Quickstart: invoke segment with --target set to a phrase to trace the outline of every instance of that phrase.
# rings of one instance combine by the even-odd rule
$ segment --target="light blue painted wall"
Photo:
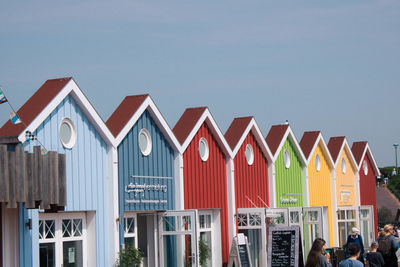
[[[51,114],[37,129],[34,134],[43,145],[50,151],[66,154],[67,204],[65,211],[96,211],[96,246],[97,266],[108,266],[110,251],[108,234],[111,228],[106,218],[111,218],[111,211],[112,203],[107,202],[108,194],[111,194],[112,187],[107,186],[107,146],[95,129],[77,105],[71,96],[67,96]],[[74,122],[77,134],[77,140],[75,146],[71,149],[65,149],[60,142],[58,132],[59,126],[61,121],[64,117],[68,117]],[[31,210],[28,215],[33,219],[32,236],[33,266],[38,266],[38,255],[39,251],[38,232],[38,220],[37,211]],[[32,151],[37,142],[33,141],[30,145],[25,144],[25,150]]]
[[[132,179],[131,175],[145,176],[174,177],[174,151],[171,147],[154,121],[148,111],[145,111],[138,120],[118,147],[119,200],[119,210],[122,217],[125,211],[167,210],[174,209],[175,205],[174,200],[174,179],[166,179],[138,178]],[[158,204],[140,203],[134,204],[125,202],[126,198],[131,199],[141,199],[133,195],[136,193],[125,193],[125,186],[131,182],[142,184],[158,184],[167,185],[167,192],[165,193],[158,191],[149,191],[145,192],[144,199],[167,199],[167,204]],[[152,152],[147,156],[143,156],[138,145],[138,137],[139,133],[142,128],[146,128],[149,132],[152,140]],[[123,231],[120,232],[120,239],[123,243]],[[120,229],[123,230],[123,222]]]

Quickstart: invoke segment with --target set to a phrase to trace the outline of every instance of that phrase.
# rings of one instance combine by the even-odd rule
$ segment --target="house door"
[[[196,227],[197,223],[196,221],[197,215],[195,210],[186,210],[184,211],[173,211],[161,212],[158,214],[159,232],[160,262],[160,266],[185,267],[197,266],[197,244]]]
[[[308,253],[311,248],[313,241],[317,238],[324,238],[323,235],[322,209],[322,208],[323,207],[304,207],[303,210],[304,226],[303,230],[304,250],[304,255],[308,255]]]
[[[359,217],[360,233],[363,239],[364,245],[364,247],[369,247],[371,243],[374,239],[374,221],[373,206],[360,206],[359,209]]]
[[[266,244],[267,240],[265,218],[265,208],[238,208],[236,217],[238,228],[238,232],[243,234],[247,237],[248,241],[251,260],[253,267],[266,266],[267,262],[266,248]]]

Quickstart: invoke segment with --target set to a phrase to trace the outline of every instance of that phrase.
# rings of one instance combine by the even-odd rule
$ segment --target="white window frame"
[[[198,225],[198,235],[197,240],[201,241],[200,240],[200,234],[203,232],[211,232],[211,248],[210,246],[211,262],[212,266],[215,266],[215,258],[219,256],[214,253],[216,245],[215,235],[214,218],[214,216],[212,211],[210,211],[198,210],[198,221],[197,219]],[[200,217],[203,216],[211,216],[211,219],[210,228],[201,228],[200,221]],[[200,262],[199,265],[200,267]]]
[[[339,234],[340,229],[339,224],[341,223],[345,223],[345,232],[344,237],[347,238],[347,237],[350,233],[348,230],[347,223],[354,222],[354,227],[357,227],[358,229],[359,219],[359,209],[355,207],[339,207],[337,211],[337,221],[338,237],[338,242],[341,242],[340,241],[340,232]],[[352,219],[348,219],[347,216],[347,211],[349,211],[350,210],[355,211],[355,217]],[[343,219],[339,219],[339,215],[341,211],[345,211],[345,218]],[[339,243],[339,246],[343,246],[346,242],[346,240],[345,239],[343,244],[341,244]]]
[[[82,258],[83,266],[87,266],[87,236],[86,219],[86,215],[84,212],[74,213],[70,212],[50,213],[45,213],[39,212],[39,220],[54,220],[55,224],[55,233],[54,238],[48,239],[39,239],[39,244],[48,243],[55,243],[55,267],[63,267],[63,241],[82,241]],[[71,220],[74,219],[82,219],[82,235],[78,237],[63,237],[62,228],[62,220]]]
[[[137,229],[137,213],[131,212],[125,212],[124,215],[124,245],[125,243],[125,238],[131,238],[133,237],[135,239],[134,246],[136,249],[138,246]],[[127,219],[129,218],[133,218],[134,220],[134,233],[128,233],[127,230]]]

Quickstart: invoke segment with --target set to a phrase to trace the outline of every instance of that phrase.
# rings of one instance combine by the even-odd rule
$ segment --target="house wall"
[[[340,206],[356,206],[356,195],[357,191],[355,180],[355,175],[356,171],[350,162],[350,156],[348,153],[347,149],[343,149],[338,159],[337,165],[335,169],[336,179],[336,183],[337,205]],[[344,174],[342,171],[342,160],[344,157],[346,164],[346,171]]]
[[[66,168],[67,200],[66,211],[95,211],[96,215],[96,248],[97,266],[109,266],[114,263],[110,256],[110,235],[104,234],[114,230],[113,226],[108,219],[113,217],[111,212],[112,204],[108,200],[108,195],[112,193],[112,181],[111,177],[107,177],[107,155],[108,149],[106,144],[71,96],[67,96],[54,110],[49,116],[36,130],[34,134],[47,150],[55,151],[66,154]],[[74,122],[77,134],[76,145],[71,149],[65,149],[60,142],[58,132],[59,126],[61,121],[64,117],[68,117]],[[29,211],[29,216],[32,220],[32,228],[31,232],[32,240],[32,250],[34,255],[25,255],[33,258],[33,265],[38,266],[39,241],[38,240],[38,215],[36,210]],[[31,144],[25,144],[25,150],[32,152],[33,145],[37,145],[37,141],[32,141]],[[30,231],[25,227],[25,232]]]
[[[376,190],[376,180],[374,171],[370,160],[366,153],[361,163],[361,166],[359,171],[360,183],[360,199],[361,205],[372,205],[374,214],[374,234],[377,238],[377,227],[378,223],[377,218],[377,213]],[[364,173],[364,161],[368,162],[367,163],[368,168],[367,174]]]
[[[183,176],[184,186],[184,202],[185,209],[221,209],[221,232],[222,262],[227,263],[229,255],[228,221],[227,214],[227,172],[226,174],[227,165],[225,156],[215,140],[207,126],[204,123],[200,128],[183,155],[184,177]],[[202,161],[198,152],[199,142],[202,137],[206,138],[209,148],[209,157],[207,161]]]
[[[304,179],[303,174],[302,165],[295,152],[293,146],[288,138],[284,144],[275,162],[275,179],[276,201],[276,207],[302,207],[304,203],[303,187]],[[284,150],[288,150],[290,157],[290,165],[287,169],[284,162]],[[295,200],[291,203],[283,203],[285,199]]]
[[[323,151],[321,147],[321,140],[315,150],[311,158],[310,162],[308,166],[308,175],[309,197],[309,201],[311,208],[312,206],[317,207],[324,206],[328,207],[328,220],[329,236],[329,240],[333,247],[334,233],[333,228],[334,220],[332,212],[332,194],[335,194],[332,191],[332,181],[331,172],[326,155]],[[316,164],[316,155],[318,154],[320,158],[320,169],[321,170],[317,171]]]
[[[235,190],[236,208],[254,208],[253,204],[246,198],[246,196],[259,207],[265,207],[263,201],[269,206],[268,167],[268,163],[257,142],[252,133],[250,132],[237,153],[234,159],[235,175]],[[245,154],[246,147],[249,143],[252,146],[254,154],[254,161],[252,165],[248,165]],[[263,200],[261,201],[258,197],[259,197]]]

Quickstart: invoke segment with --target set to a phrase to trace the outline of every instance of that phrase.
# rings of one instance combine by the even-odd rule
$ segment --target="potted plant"
[[[119,253],[119,256],[116,263],[116,266],[121,267],[131,267],[140,266],[143,260],[142,254],[138,248],[132,247],[128,247],[130,248],[124,249]]]

